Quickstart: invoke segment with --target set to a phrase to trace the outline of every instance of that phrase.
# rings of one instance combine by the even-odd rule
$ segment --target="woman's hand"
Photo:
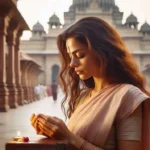
[[[67,141],[70,137],[71,133],[68,129],[64,122],[60,119],[56,117],[47,116],[43,114],[41,114],[37,115],[33,114],[30,119],[32,125],[35,129],[37,134],[46,136],[50,137],[54,139],[67,139]]]
[[[37,120],[36,125],[40,131],[43,131],[41,132],[48,136],[56,139],[64,139],[68,140],[70,137],[71,133],[68,129],[64,122],[60,119],[56,117],[47,116],[43,114],[39,114],[38,116],[37,114]]]
[[[75,148],[80,149],[85,140],[82,138],[76,135],[69,131],[67,127],[64,122],[60,119],[56,117],[52,117],[41,114],[37,115],[33,114],[31,117],[31,123],[33,127],[34,127],[37,132],[37,134],[41,134],[52,138],[53,139],[59,139],[66,140],[70,143],[69,145],[69,149],[73,149]],[[96,148],[96,146],[88,142],[87,142],[84,148],[86,150],[92,150]],[[102,150],[100,147],[99,150]]]
[[[30,118],[31,123],[35,130],[38,135],[41,135],[48,136],[44,134],[39,128],[37,124],[37,122],[38,116],[34,114],[32,114],[32,116]]]

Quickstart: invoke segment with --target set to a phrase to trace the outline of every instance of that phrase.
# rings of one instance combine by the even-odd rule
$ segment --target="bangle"
[[[84,147],[87,142],[85,139],[84,141],[79,149],[79,150],[83,150]]]

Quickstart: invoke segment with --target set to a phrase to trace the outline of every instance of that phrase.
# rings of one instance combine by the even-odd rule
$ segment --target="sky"
[[[38,21],[43,25],[46,32],[47,32],[48,28],[48,24],[46,23],[50,20],[49,19],[54,13],[59,17],[62,24],[64,23],[63,16],[63,12],[65,12],[69,10],[69,6],[72,4],[72,0],[19,0],[17,6],[20,12],[26,21],[30,28],[31,30],[33,26]],[[119,7],[121,12],[124,12],[123,19],[123,23],[124,23],[126,19],[131,13],[131,12],[138,18],[139,24],[139,28],[146,20],[150,25],[150,0],[115,0],[115,4]],[[28,38],[32,35],[31,34],[29,31],[25,31],[23,34],[22,39],[30,39]]]

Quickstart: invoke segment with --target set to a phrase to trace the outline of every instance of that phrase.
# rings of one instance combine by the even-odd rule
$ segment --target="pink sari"
[[[114,122],[118,122],[122,119],[123,119],[127,117],[142,103],[143,108],[143,112],[142,137],[142,150],[150,150],[150,100],[148,96],[141,91],[141,90],[134,86],[129,84],[112,84],[103,89],[96,95],[87,101],[80,105],[79,106],[72,115],[68,123],[68,129],[77,135],[78,135],[89,142],[99,147],[103,148],[105,143],[107,139],[112,126]]]

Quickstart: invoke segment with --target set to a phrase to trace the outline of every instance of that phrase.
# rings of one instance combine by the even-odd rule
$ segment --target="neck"
[[[95,86],[93,89],[95,91],[99,91],[103,88],[108,85],[108,82],[107,82],[100,78],[94,78]]]
[[[91,91],[90,93],[90,97],[94,95],[98,92],[109,84],[108,82],[104,82],[104,80],[100,79],[94,78],[95,86]]]

